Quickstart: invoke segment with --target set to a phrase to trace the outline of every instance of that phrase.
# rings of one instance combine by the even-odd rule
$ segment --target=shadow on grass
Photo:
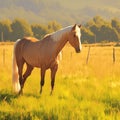
[[[1,111],[0,109],[0,120],[31,120],[33,119],[50,120],[48,119],[53,120],[57,120],[58,118],[58,116],[57,116],[55,111],[51,111],[49,112],[44,109],[44,107],[39,109],[39,106],[37,111],[35,110],[34,109],[29,111],[29,110],[27,111],[23,109],[19,111],[3,111],[5,110]],[[13,100],[23,96],[23,97],[27,98],[26,99],[30,97],[31,99],[32,97],[37,99],[41,98],[41,95],[38,94],[26,93],[22,95],[17,95],[13,93],[10,91],[5,90],[1,90],[0,93],[0,104],[5,101],[6,102],[10,104],[11,105],[13,104],[11,104]]]
[[[11,99],[14,99],[20,96],[18,95],[16,95],[9,91],[5,90],[1,90],[0,93],[0,102],[5,101],[9,103],[13,100]]]
[[[24,95],[17,95],[19,96],[32,97],[37,99],[41,98],[42,95],[40,94],[26,93],[22,94]]]
[[[41,95],[39,94],[35,95],[37,94],[28,93],[24,93],[26,94],[20,95],[16,94],[11,91],[3,90],[1,90],[0,93],[0,103],[4,101],[8,102],[9,103],[14,99],[21,97],[19,96],[32,97],[37,99],[41,98]]]

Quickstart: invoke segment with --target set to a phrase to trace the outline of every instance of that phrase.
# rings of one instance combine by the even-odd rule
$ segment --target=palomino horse
[[[13,57],[13,71],[12,78],[14,90],[17,93],[21,94],[23,90],[24,84],[27,78],[31,73],[34,67],[41,68],[41,80],[40,84],[41,86],[40,93],[42,93],[42,88],[44,84],[44,79],[46,70],[50,68],[51,72],[51,95],[54,87],[55,77],[55,76],[58,69],[58,62],[59,64],[58,56],[60,52],[67,42],[68,40],[72,47],[74,47],[76,52],[78,53],[80,52],[82,47],[81,44],[81,39],[80,41],[81,34],[80,29],[81,25],[78,25],[74,24],[76,25],[66,27],[58,31],[51,34],[47,35],[41,40],[40,41],[34,38],[28,37],[18,40],[16,42],[14,46]],[[23,70],[23,66],[25,62],[27,66],[25,73],[23,74],[22,75]]]

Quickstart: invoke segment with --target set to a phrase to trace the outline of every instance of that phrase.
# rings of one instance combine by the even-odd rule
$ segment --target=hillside
[[[99,15],[107,19],[115,17],[120,18],[120,1],[118,0],[98,0],[86,1],[88,2],[81,0],[83,1],[77,0],[67,0],[63,1],[59,0],[3,0],[5,1],[0,1],[0,19],[5,19],[9,18],[10,19],[19,18],[23,18],[33,23],[45,23],[49,21],[55,20],[59,22],[63,25],[67,25],[75,23],[83,23],[87,21],[94,16]]]

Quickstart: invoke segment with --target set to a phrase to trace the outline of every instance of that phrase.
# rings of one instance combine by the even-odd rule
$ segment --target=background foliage
[[[33,36],[39,39],[42,39],[45,34],[51,33],[58,30],[62,28],[62,25],[56,21],[51,21],[46,24],[31,24],[27,21],[24,19],[17,18],[12,21],[8,20],[4,20],[0,21],[0,41],[4,40],[5,41],[16,41],[17,39],[22,38],[26,36]],[[116,18],[114,18],[109,21],[105,20],[100,16],[96,16],[92,19],[88,21],[84,24],[83,23],[81,31],[82,33],[82,38],[81,38],[83,43],[87,43],[104,42],[102,41],[109,42],[119,42],[120,38],[120,20]]]

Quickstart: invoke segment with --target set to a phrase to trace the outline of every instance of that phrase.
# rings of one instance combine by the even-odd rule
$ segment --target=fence
[[[6,43],[2,42],[1,44],[0,42],[0,65],[4,65],[2,66],[9,65],[11,63],[12,59],[13,43]]]
[[[115,53],[116,49],[114,47],[112,48],[111,49],[112,53],[111,57],[113,61],[114,64],[116,60],[116,54]],[[90,55],[90,51],[91,47],[89,46],[87,55],[86,60],[86,64],[88,64],[89,59]]]
[[[81,51],[85,53],[81,53],[85,56],[87,57],[84,57],[87,65],[88,63],[89,65],[90,60],[94,58],[92,57],[96,55],[96,56],[100,55],[98,56],[104,55],[106,57],[107,54],[109,54],[110,58],[115,65],[116,61],[116,60],[120,58],[119,55],[120,57],[120,47],[100,47],[94,46],[96,47],[92,47],[88,46],[90,47],[83,47],[83,51]],[[13,44],[0,44],[0,64],[4,65],[8,64],[7,61],[8,63],[8,58],[10,63],[12,60],[12,54],[13,48]],[[74,53],[72,52],[74,51],[67,51],[70,57],[71,58],[72,58]],[[71,50],[73,48],[69,46]],[[65,58],[66,56],[64,56],[64,51],[65,52],[64,50],[63,55]]]

